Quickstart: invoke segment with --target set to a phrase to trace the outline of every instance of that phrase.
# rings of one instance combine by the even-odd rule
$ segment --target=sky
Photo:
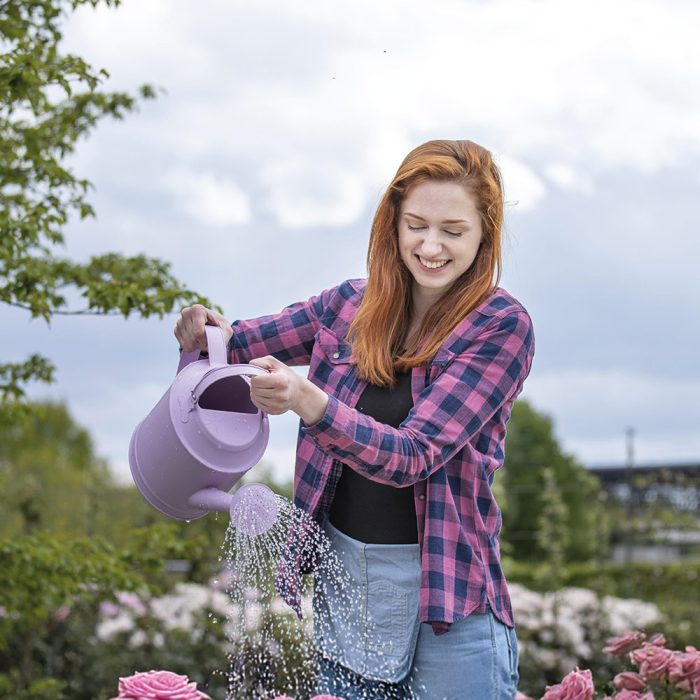
[[[100,252],[142,253],[169,261],[177,278],[220,305],[230,320],[272,313],[350,278],[363,277],[370,222],[381,195],[408,150],[432,138],[471,139],[491,150],[504,174],[506,204],[504,287],[527,307],[535,326],[536,356],[522,396],[551,417],[563,448],[588,466],[624,463],[626,428],[635,429],[635,461],[642,463],[700,460],[700,312],[698,204],[700,192],[700,4],[683,0],[387,0],[199,0],[124,0],[119,8],[83,8],[66,20],[64,47],[110,72],[105,88],[132,91],[145,82],[157,86],[160,95],[120,122],[102,122],[70,161],[77,174],[92,181],[96,219],[67,226],[65,253],[79,260]],[[130,434],[170,385],[177,365],[176,315],[161,319],[56,317],[49,326],[15,308],[1,308],[0,319],[9,338],[2,355],[9,362],[41,350],[57,364],[57,382],[31,388],[33,398],[63,399],[120,481],[130,481],[127,454]],[[273,415],[266,459],[280,479],[292,478],[297,417]]]

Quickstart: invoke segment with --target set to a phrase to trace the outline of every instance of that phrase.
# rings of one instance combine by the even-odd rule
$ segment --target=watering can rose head
[[[158,671],[152,670],[147,672],[137,673],[129,677],[119,679],[119,695],[114,700],[211,700],[207,695],[197,690],[196,682],[190,682],[187,676],[177,674],[167,671]]]

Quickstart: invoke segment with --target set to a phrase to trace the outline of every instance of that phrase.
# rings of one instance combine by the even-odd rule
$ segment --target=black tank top
[[[343,463],[342,471],[330,509],[329,518],[332,525],[350,537],[365,543],[380,544],[416,544],[418,539],[413,487],[395,487],[373,481],[359,474]],[[397,428],[406,417],[413,405],[411,390],[411,370],[396,374],[397,382],[393,390],[368,384],[359,399],[356,408],[380,422]]]

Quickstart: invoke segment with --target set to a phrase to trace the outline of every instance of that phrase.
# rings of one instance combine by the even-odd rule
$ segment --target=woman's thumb
[[[273,356],[269,355],[264,357],[251,360],[249,364],[271,371],[278,368],[283,364]]]

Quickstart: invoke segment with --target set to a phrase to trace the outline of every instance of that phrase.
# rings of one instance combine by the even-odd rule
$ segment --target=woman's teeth
[[[431,269],[436,269],[441,267],[447,264],[449,260],[440,261],[436,262],[431,262],[424,259],[418,256],[421,263],[425,266]]]

